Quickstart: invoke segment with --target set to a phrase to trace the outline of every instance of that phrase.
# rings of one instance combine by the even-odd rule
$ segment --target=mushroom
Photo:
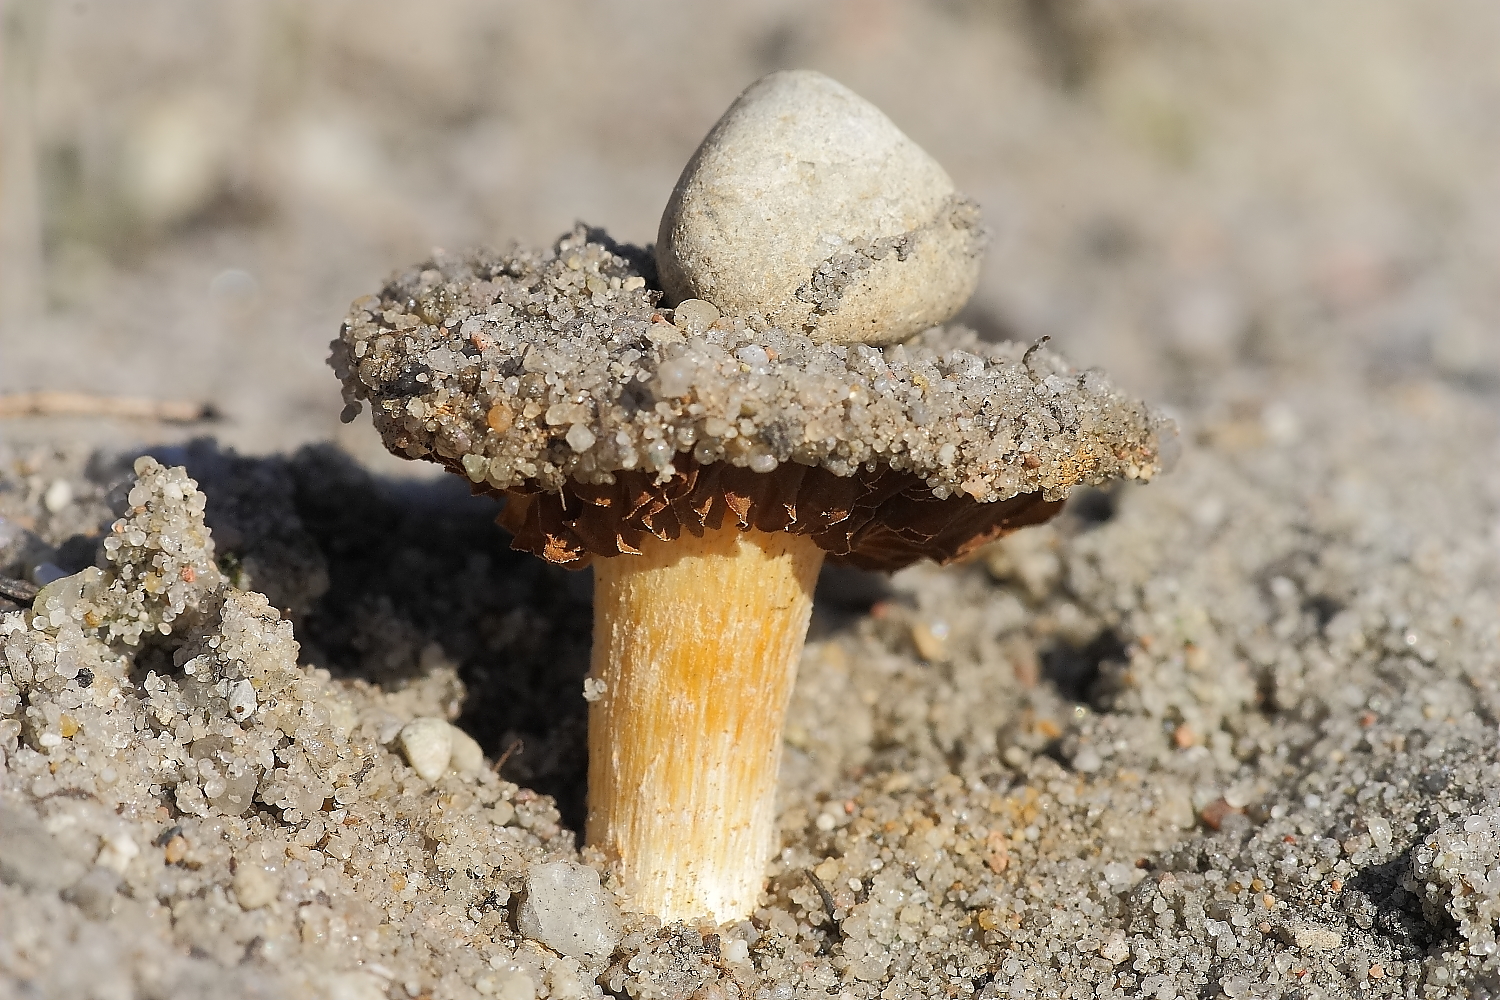
[[[590,701],[587,841],[615,859],[638,907],[666,919],[740,919],[753,911],[774,846],[775,792],[783,723],[808,625],[815,581],[826,557],[874,570],[893,570],[923,558],[949,562],[1014,529],[1053,517],[1074,485],[1153,477],[1171,424],[1093,371],[1077,372],[1045,347],[987,343],[963,328],[933,329],[885,349],[860,342],[859,330],[885,341],[882,311],[920,327],[949,317],[977,250],[969,213],[948,188],[903,215],[902,196],[845,202],[820,215],[816,164],[829,149],[847,159],[847,142],[786,151],[754,169],[801,161],[807,184],[782,186],[775,210],[828,237],[808,270],[833,276],[857,322],[828,322],[843,306],[837,293],[799,312],[796,284],[771,291],[779,318],[688,297],[665,309],[650,256],[593,230],[577,228],[545,252],[437,254],[356,303],[332,350],[351,420],[365,401],[390,451],[442,464],[506,503],[499,518],[519,548],[561,566],[595,569],[594,646],[585,695]],[[877,148],[855,152],[880,164],[915,163],[929,177],[947,177],[873,108],[823,76],[776,73],[743,95],[687,167],[662,226],[682,237],[695,192],[752,185],[759,179],[701,175],[746,157],[719,156],[723,145],[759,135],[740,112],[820,119],[817,131],[780,130],[780,141],[817,143],[850,116]],[[732,285],[735,255],[705,253],[699,232],[696,263],[672,255],[691,240],[664,238],[656,262],[680,295]],[[893,290],[906,260],[918,266],[945,301],[925,301],[921,279]],[[831,175],[848,179],[868,167],[843,163]],[[893,214],[907,229],[881,233]],[[756,229],[726,225],[722,239]],[[947,241],[936,260],[926,243]]]

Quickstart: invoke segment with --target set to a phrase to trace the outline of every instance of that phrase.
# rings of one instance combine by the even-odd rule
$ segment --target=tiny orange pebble
[[[486,414],[486,423],[496,434],[504,434],[513,426],[514,414],[510,406],[505,401],[497,401],[489,409]]]

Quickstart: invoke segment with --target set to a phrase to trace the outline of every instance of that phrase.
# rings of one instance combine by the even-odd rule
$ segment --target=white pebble
[[[1293,938],[1295,946],[1305,951],[1326,951],[1338,948],[1342,945],[1342,935],[1337,931],[1325,927],[1314,925],[1307,925],[1294,929]]]
[[[51,513],[56,514],[67,508],[73,502],[74,494],[71,486],[65,479],[57,479],[52,482],[45,492],[43,499],[44,506]]]
[[[252,863],[239,863],[236,869],[231,884],[236,900],[242,909],[248,911],[261,908],[274,902],[279,892],[279,884],[276,878],[268,872],[260,865]]]
[[[763,372],[769,369],[770,361],[769,355],[764,348],[758,345],[748,345],[735,350],[735,356],[738,360],[747,365],[755,372]]]
[[[479,772],[484,767],[484,756],[482,748],[470,735],[461,729],[450,724],[451,752],[449,765],[452,770],[462,774],[473,774]]]
[[[565,955],[577,958],[608,956],[620,939],[619,914],[612,898],[602,887],[597,872],[588,867],[561,860],[555,862],[533,865],[527,873],[525,895],[517,915],[517,927],[523,935]]]
[[[401,729],[398,739],[401,750],[407,761],[420,777],[428,781],[436,781],[448,771],[453,751],[453,727],[444,720],[430,717],[413,719]]]
[[[721,312],[712,304],[701,299],[689,298],[679,302],[674,312],[674,325],[690,334],[699,334],[709,329],[719,318]]]
[[[1122,934],[1115,932],[1104,944],[1100,951],[1101,956],[1113,964],[1117,965],[1125,961],[1130,955],[1130,949]]]
[[[1099,770],[1102,765],[1102,759],[1096,750],[1089,746],[1083,746],[1073,758],[1073,768],[1081,773],[1091,773]]]
[[[244,722],[255,712],[257,705],[257,696],[253,686],[249,680],[240,680],[231,687],[228,703],[229,714],[236,722]]]
[[[326,973],[313,981],[316,983],[317,994],[330,1000],[384,1000],[388,995],[384,982],[378,977],[366,971],[355,970],[335,973]]]
[[[680,358],[662,363],[657,373],[657,394],[663,398],[675,398],[687,395],[691,387],[693,374],[692,365],[687,361]]]
[[[535,1000],[537,993],[536,987],[531,978],[524,972],[513,969],[502,971],[496,978],[494,997],[498,1000]]]
[[[101,866],[123,874],[128,865],[140,852],[139,846],[125,833],[114,833],[103,837],[103,843],[96,859],[96,863]]]
[[[1106,883],[1115,891],[1123,891],[1132,887],[1135,880],[1133,876],[1136,869],[1120,862],[1112,862],[1104,865],[1104,875]]]
[[[494,805],[489,811],[490,820],[497,826],[507,826],[515,816],[515,808],[510,802],[502,800]]]
[[[761,315],[773,325],[804,332],[820,343],[895,343],[951,317],[965,304],[977,282],[983,239],[975,204],[957,193],[945,170],[875,107],[834,80],[811,70],[771,73],[748,88],[713,127],[679,179],[660,224],[656,256],[662,283],[672,300],[702,299],[735,316]]]
[[[596,436],[588,427],[581,423],[573,423],[566,435],[566,441],[575,452],[582,453],[591,447],[596,442]]]

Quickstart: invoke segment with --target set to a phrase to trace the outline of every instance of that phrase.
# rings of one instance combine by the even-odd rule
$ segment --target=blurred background
[[[437,246],[546,244],[581,218],[628,242],[649,243],[675,177],[706,130],[743,86],[772,69],[810,66],[832,75],[879,105],[982,203],[994,238],[979,292],[965,319],[988,336],[1030,340],[1046,334],[1076,363],[1106,367],[1127,389],[1169,403],[1202,435],[1296,436],[1303,428],[1276,400],[1293,383],[1356,386],[1436,378],[1492,395],[1500,368],[1500,6],[1489,0],[1447,2],[1112,0],[765,0],[744,3],[456,0],[3,0],[3,101],[0,112],[0,393],[49,389],[213,403],[223,416],[213,424],[175,425],[109,418],[7,419],[0,433],[20,439],[125,444],[211,433],[240,450],[267,453],[330,438],[379,468],[393,470],[366,421],[340,426],[338,389],[323,357],[349,302]]]

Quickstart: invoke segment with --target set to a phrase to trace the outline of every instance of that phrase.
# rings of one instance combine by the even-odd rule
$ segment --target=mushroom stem
[[[641,553],[595,561],[595,620],[592,674],[604,687],[590,711],[588,842],[618,857],[640,908],[667,920],[711,917],[720,922],[746,917],[754,910],[775,841],[775,793],[784,720],[808,626],[815,582],[825,553],[808,536],[743,530],[733,525],[668,542],[647,538]]]

